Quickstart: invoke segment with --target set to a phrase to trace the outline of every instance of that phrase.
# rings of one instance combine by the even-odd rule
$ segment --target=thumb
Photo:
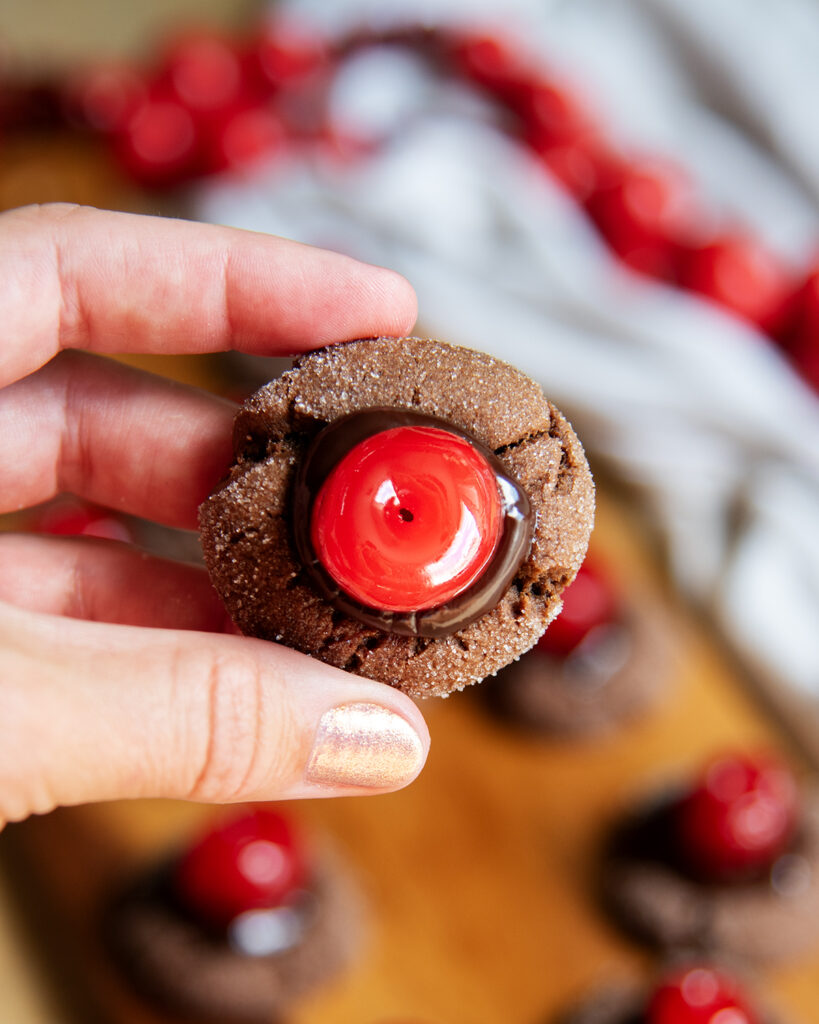
[[[408,784],[422,768],[430,741],[421,713],[407,696],[389,686],[345,673],[276,644],[238,636],[120,626],[53,617],[0,604],[0,677],[3,681],[0,727],[0,824],[62,805],[128,797],[170,797],[212,802],[244,801],[386,792]]]

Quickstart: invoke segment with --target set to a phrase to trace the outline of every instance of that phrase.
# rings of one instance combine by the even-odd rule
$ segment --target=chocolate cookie
[[[623,596],[617,619],[596,631],[564,657],[535,647],[518,661],[499,672],[488,691],[490,705],[504,720],[525,730],[537,733],[585,736],[605,733],[642,713],[668,685],[671,641],[667,620],[661,609],[629,592]]]
[[[343,669],[392,684],[415,696],[445,695],[492,674],[531,647],[561,607],[561,592],[573,579],[585,554],[594,514],[594,487],[580,442],[563,416],[546,400],[539,386],[514,368],[488,355],[421,338],[380,338],[342,344],[303,356],[290,371],[252,395],[237,415],[234,436],[235,462],[228,478],[200,508],[203,555],[212,580],[241,632],[284,643]],[[450,432],[469,443],[495,474],[504,512],[498,545],[481,577],[439,606],[390,614],[329,586],[320,559],[311,556],[309,530],[310,500],[334,466],[356,443],[418,417],[418,423]]]
[[[341,860],[324,844],[309,843],[296,824],[272,805],[253,805],[221,814],[182,847],[131,880],[107,905],[104,923],[106,943],[122,972],[139,993],[165,1008],[191,1019],[254,1024],[277,1020],[298,999],[317,987],[350,962],[358,947],[362,929],[362,906],[358,891]]]
[[[161,872],[147,877],[123,894],[110,911],[106,925],[107,944],[119,966],[136,990],[155,1003],[185,1017],[241,1024],[263,1024],[278,1019],[293,1003],[331,979],[353,959],[361,941],[362,911],[358,892],[338,862],[325,856],[313,880],[303,919],[294,921],[299,928],[299,943],[278,952],[258,956],[238,951],[225,941],[203,930],[168,898],[166,880]]]
[[[691,874],[681,860],[674,819],[678,802],[677,794],[669,794],[635,811],[614,834],[604,863],[604,899],[609,910],[631,933],[662,948],[760,963],[786,962],[819,944],[819,793],[810,790],[802,795],[799,827],[790,842],[765,873],[747,880],[713,881]]]
[[[675,965],[673,961],[664,967],[650,983],[629,977],[601,983],[558,1017],[554,1024],[651,1024],[655,1021],[724,1021],[748,1022],[752,1020],[758,1024],[781,1024],[782,1018],[755,994],[745,978],[739,978],[734,971],[712,961],[700,962],[683,958]]]

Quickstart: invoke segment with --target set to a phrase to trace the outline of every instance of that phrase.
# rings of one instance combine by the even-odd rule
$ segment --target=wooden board
[[[755,703],[739,677],[700,628],[675,609],[678,658],[658,706],[640,720],[601,740],[529,740],[488,718],[476,691],[424,704],[434,741],[428,767],[418,782],[402,793],[374,798],[303,803],[292,808],[313,830],[332,836],[358,875],[370,908],[369,939],[354,969],[296,1009],[288,1024],[380,1024],[403,1019],[435,1024],[543,1024],[588,986],[620,970],[648,972],[652,956],[624,939],[600,913],[593,895],[600,840],[611,817],[651,780],[693,768],[706,756],[727,746],[772,744],[799,758]],[[61,979],[66,1006],[82,1006],[78,1021],[98,1019],[118,1024],[157,1024],[164,1019],[131,997],[107,967],[93,931],[100,902],[117,880],[162,853],[211,811],[207,808],[164,802],[133,802],[65,810],[9,828],[0,845],[21,891],[29,887],[28,914],[36,935],[51,933],[49,976]],[[622,510],[609,502],[601,508],[594,543],[599,553],[656,601],[662,587]],[[819,949],[814,957],[758,979],[774,1000],[812,1022],[819,1007]]]

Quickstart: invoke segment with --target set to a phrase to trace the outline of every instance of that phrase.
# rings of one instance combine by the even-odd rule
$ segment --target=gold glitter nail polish
[[[424,758],[423,746],[417,733],[403,717],[377,704],[359,702],[340,705],[326,711],[320,720],[305,776],[306,782],[331,787],[357,787],[388,790],[409,781],[420,771]]]

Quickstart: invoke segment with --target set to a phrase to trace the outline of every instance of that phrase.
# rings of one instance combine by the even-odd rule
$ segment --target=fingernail
[[[380,789],[394,788],[411,781],[423,765],[424,752],[420,737],[405,718],[377,704],[360,702],[345,704],[327,710],[321,717],[305,775],[306,781],[322,786],[339,787],[345,786]]]

